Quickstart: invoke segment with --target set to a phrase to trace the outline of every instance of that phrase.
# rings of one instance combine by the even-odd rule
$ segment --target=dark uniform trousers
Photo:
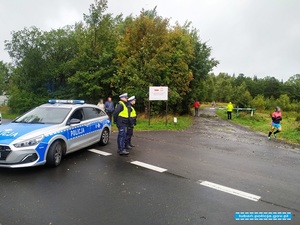
[[[125,148],[126,135],[127,131],[127,127],[123,126],[119,126],[118,129],[118,139],[117,137],[118,149],[121,151],[123,151]]]
[[[133,135],[133,129],[135,128],[132,127],[128,127],[127,130],[126,139],[125,144],[127,145],[131,145],[131,139]]]

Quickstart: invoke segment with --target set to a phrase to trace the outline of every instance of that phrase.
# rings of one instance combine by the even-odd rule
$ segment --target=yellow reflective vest
[[[130,116],[131,118],[135,118],[137,116],[136,113],[135,109],[132,107],[131,106],[131,111]]]
[[[118,115],[119,117],[128,118],[129,114],[128,109],[124,102],[122,101],[119,102],[121,105],[122,103],[123,109]]]
[[[135,110],[133,106],[130,106],[130,112],[129,123],[130,121],[129,125],[130,127],[134,127],[136,125],[136,121],[137,115]]]
[[[227,110],[228,112],[232,112],[233,108],[234,108],[232,103],[230,101],[229,104],[227,106]]]

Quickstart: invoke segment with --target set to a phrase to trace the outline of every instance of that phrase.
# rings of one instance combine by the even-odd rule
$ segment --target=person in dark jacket
[[[105,111],[109,117],[109,118],[112,123],[112,115],[114,111],[114,104],[111,97],[108,97],[106,102],[105,103]]]
[[[133,96],[129,98],[127,103],[129,112],[129,125],[127,129],[126,139],[125,144],[125,148],[128,149],[132,149],[132,147],[136,147],[132,144],[131,139],[132,139],[134,126],[136,125],[136,119],[137,117],[136,112],[133,106],[135,105],[136,101],[136,100],[135,96]]]
[[[117,104],[113,114],[114,123],[117,125],[118,129],[118,136],[117,140],[118,146],[118,151],[119,155],[127,155],[130,153],[126,151],[125,147],[125,143],[127,130],[129,123],[129,111],[127,105],[127,101],[128,97],[127,93],[126,93],[119,95],[120,99],[120,100],[118,104]]]

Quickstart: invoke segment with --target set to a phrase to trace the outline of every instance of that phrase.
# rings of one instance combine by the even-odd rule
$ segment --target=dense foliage
[[[83,14],[83,21],[74,25],[50,31],[43,31],[38,28],[34,27],[12,32],[12,39],[5,42],[5,47],[13,61],[12,65],[0,62],[0,87],[9,95],[9,105],[13,112],[21,113],[52,98],[69,99],[83,99],[91,103],[95,103],[100,99],[111,95],[116,102],[120,93],[126,92],[137,97],[137,110],[142,111],[147,110],[149,86],[169,86],[169,99],[168,104],[170,112],[182,114],[188,112],[190,104],[196,99],[203,101],[231,101],[237,105],[267,108],[277,103],[291,110],[295,109],[300,100],[300,75],[293,76],[285,83],[279,81],[272,77],[261,79],[245,77],[242,73],[237,77],[222,73],[218,75],[209,74],[218,63],[211,55],[211,48],[205,43],[201,42],[198,31],[192,28],[190,23],[170,25],[169,19],[163,18],[157,15],[156,9],[146,11],[142,10],[139,16],[135,17],[129,16],[124,19],[122,15],[114,16],[105,13],[107,6],[107,0],[97,0],[90,6],[89,14]],[[158,114],[165,109],[165,102],[154,102],[152,110]]]

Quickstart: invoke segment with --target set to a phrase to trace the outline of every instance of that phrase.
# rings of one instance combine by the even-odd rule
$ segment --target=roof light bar
[[[52,99],[47,101],[52,104],[58,103],[67,104],[83,104],[86,102],[83,100],[62,100]]]

